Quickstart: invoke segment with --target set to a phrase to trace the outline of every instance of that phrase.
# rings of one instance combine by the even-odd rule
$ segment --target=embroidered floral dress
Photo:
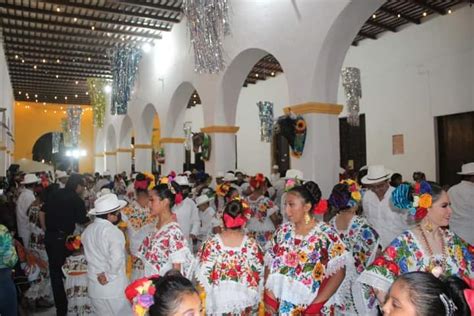
[[[474,247],[468,244],[458,236],[448,230],[443,231],[444,243],[446,254],[445,256],[437,255],[431,256],[426,250],[412,230],[407,230],[391,242],[391,243],[384,251],[383,256],[376,258],[372,265],[363,272],[357,281],[361,283],[363,291],[359,292],[360,298],[356,300],[356,304],[363,304],[363,306],[356,305],[358,310],[375,310],[377,303],[373,289],[374,288],[387,293],[393,281],[400,275],[408,272],[419,271],[430,272],[436,265],[443,265],[444,275],[448,276],[455,275],[461,278],[465,276],[470,277],[474,277]]]
[[[53,296],[49,274],[48,261],[48,257],[45,249],[44,238],[44,231],[40,226],[39,215],[42,205],[43,204],[36,201],[30,206],[28,211],[29,223],[30,238],[28,247],[28,251],[44,263],[40,268],[40,272],[37,279],[31,283],[31,285],[25,293],[25,297],[31,300],[35,300],[41,298],[51,301],[53,300]]]
[[[161,227],[158,231],[154,231],[145,237],[138,251],[138,257],[143,261],[144,265],[145,276],[149,276],[157,274],[163,276],[167,272],[173,268],[173,264],[181,264],[181,271],[183,275],[189,278],[192,273],[193,257],[189,248],[186,240],[177,222],[172,222]]]
[[[270,217],[274,214],[278,212],[278,206],[276,206],[272,200],[267,197],[263,196],[259,196],[256,200],[252,200],[249,196],[246,200],[250,207],[251,211],[251,217],[247,223],[246,228],[250,235],[255,238],[260,245],[263,250],[267,249],[269,240],[270,240],[275,230],[275,227]]]
[[[202,246],[198,254],[198,266],[196,274],[197,280],[205,291],[206,295],[206,299],[205,306],[207,315],[241,315],[247,308],[256,311],[262,296],[264,267],[263,254],[257,242],[252,238],[245,236],[240,246],[236,247],[231,247],[225,246],[219,234],[209,238]]]
[[[66,277],[65,283],[64,283],[66,294],[68,301],[68,311],[67,315],[73,316],[74,315],[93,315],[94,312],[88,293],[87,262],[83,254],[68,256],[62,268],[63,272]]]
[[[344,231],[338,230],[336,224],[336,216],[331,219],[329,223],[338,233],[341,239],[344,243],[348,252],[353,256],[347,256],[346,268],[344,281],[339,287],[336,293],[331,299],[332,307],[335,311],[336,315],[366,315],[366,311],[357,311],[354,300],[355,295],[360,289],[360,284],[355,281],[363,271],[374,261],[379,245],[379,236],[376,231],[372,228],[364,217],[360,216],[354,216],[349,223],[348,228]]]
[[[316,298],[323,280],[327,278],[345,266],[348,254],[342,241],[332,227],[320,221],[306,236],[296,236],[293,223],[282,224],[271,240],[269,249],[265,256],[265,262],[270,271],[265,287],[273,293],[280,303],[277,315],[294,315],[306,309]]]
[[[135,200],[130,205],[122,210],[122,221],[126,223],[126,235],[132,263],[132,269],[130,279],[133,281],[144,276],[144,266],[142,261],[137,256],[140,246],[144,238],[155,229],[156,222],[156,218],[151,216],[149,208],[142,208]]]

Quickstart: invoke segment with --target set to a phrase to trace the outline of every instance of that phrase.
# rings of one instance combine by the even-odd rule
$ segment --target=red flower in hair
[[[420,207],[418,208],[417,209],[417,210],[415,214],[415,220],[418,221],[422,220],[427,214],[427,209],[425,208]]]
[[[131,301],[139,294],[140,294],[137,289],[141,286],[146,282],[150,280],[147,278],[142,278],[136,280],[129,285],[127,287],[125,290],[125,294],[128,300]]]
[[[323,199],[321,199],[317,205],[313,208],[313,213],[318,215],[322,215],[326,213],[328,209],[328,204],[327,200]]]
[[[177,193],[175,196],[175,203],[176,205],[180,204],[183,200],[183,196],[182,193]]]
[[[399,267],[393,262],[388,262],[387,267],[387,269],[393,273],[394,275],[398,275],[400,271]]]
[[[382,266],[384,265],[386,261],[385,258],[381,257],[379,257],[375,259],[373,263],[374,266]]]

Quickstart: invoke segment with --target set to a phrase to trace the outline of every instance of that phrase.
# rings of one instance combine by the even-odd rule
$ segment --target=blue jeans
[[[17,316],[17,294],[15,285],[13,281],[11,269],[7,268],[2,268],[0,271],[0,315],[5,316]]]

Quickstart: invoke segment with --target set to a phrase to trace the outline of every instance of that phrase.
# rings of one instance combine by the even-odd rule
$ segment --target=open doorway
[[[365,114],[359,114],[359,126],[348,125],[347,118],[339,118],[339,133],[340,141],[339,139],[340,151],[340,166],[348,170],[358,171],[363,166],[367,164],[366,132],[365,118]]]

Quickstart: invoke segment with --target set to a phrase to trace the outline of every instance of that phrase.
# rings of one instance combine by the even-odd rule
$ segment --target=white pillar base
[[[106,153],[105,156],[105,170],[103,171],[108,171],[112,176],[116,174],[117,174],[117,163],[116,158],[117,158],[115,153],[113,154]]]
[[[135,172],[151,172],[152,170],[152,149],[150,144],[149,148],[147,148],[135,147]]]
[[[125,171],[128,176],[131,172],[132,162],[132,152],[130,151],[121,151],[120,148],[117,152],[117,173],[121,173]]]
[[[183,172],[183,167],[185,160],[185,151],[183,143],[163,143],[162,145],[164,149],[165,155],[165,163],[161,165],[161,171],[162,175],[166,175],[173,171],[174,171],[178,174]]]

